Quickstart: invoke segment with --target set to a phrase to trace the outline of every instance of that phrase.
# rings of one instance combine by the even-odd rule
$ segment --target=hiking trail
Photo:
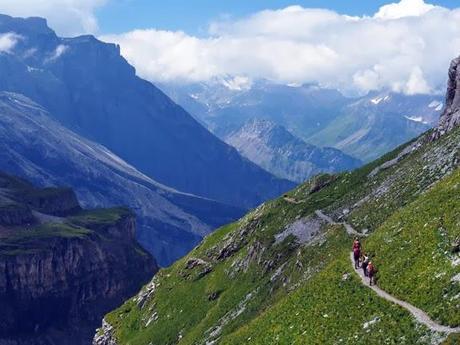
[[[284,198],[283,196],[284,201],[289,202],[287,203],[295,204],[297,205],[305,202],[305,200],[297,200],[293,198],[285,196]]]
[[[365,237],[368,235],[359,232],[354,229],[351,225],[345,222],[336,222],[330,217],[325,214],[320,210],[316,210],[315,213],[319,218],[327,222],[327,223],[335,225],[340,224],[344,226],[346,230],[347,233],[352,236],[358,236]]]
[[[361,279],[362,284],[371,289],[380,297],[388,301],[398,305],[410,312],[418,322],[424,325],[433,331],[447,333],[447,334],[460,333],[460,327],[453,328],[439,324],[434,321],[422,310],[404,301],[400,300],[384,291],[376,285],[370,286],[368,281],[364,275],[363,270],[359,268],[355,270],[353,254],[351,251],[350,256],[351,264],[353,269]],[[330,217],[324,214],[321,210],[314,211],[317,216],[330,224],[343,224],[348,234],[355,236],[357,235],[362,236],[364,235],[358,232],[350,225],[344,222],[340,223],[336,222]]]
[[[385,299],[402,307],[410,312],[415,318],[418,322],[423,324],[429,328],[433,331],[448,333],[460,333],[460,327],[452,328],[447,326],[441,325],[432,320],[425,312],[418,308],[404,301],[399,300],[386,292],[375,285],[370,286],[364,274],[363,270],[359,268],[357,269],[354,268],[353,252],[350,256],[352,266],[355,271],[360,277],[363,284],[377,293],[377,295]]]

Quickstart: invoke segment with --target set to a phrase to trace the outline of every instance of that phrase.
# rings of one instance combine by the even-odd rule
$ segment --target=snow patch
[[[407,120],[415,122],[420,123],[427,125],[430,123],[426,121],[422,118],[424,117],[418,116],[404,116]]]
[[[224,80],[222,80],[222,84],[230,90],[235,91],[249,90],[251,88],[252,84],[251,80],[247,77],[240,76],[236,76],[236,77],[230,79]]]
[[[371,103],[373,103],[375,105],[379,104],[379,103],[384,99],[380,97],[378,98],[371,99]]]
[[[377,105],[381,103],[381,102],[385,102],[389,100],[390,98],[390,96],[388,95],[384,97],[379,97],[371,99],[371,100],[369,101],[375,105]]]
[[[440,102],[435,100],[431,102],[428,106],[430,108],[435,108],[439,106],[439,105],[443,103]]]

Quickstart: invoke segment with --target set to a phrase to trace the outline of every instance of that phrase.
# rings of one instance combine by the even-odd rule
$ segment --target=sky
[[[137,0],[0,0],[0,12],[16,16],[41,16],[47,18],[50,26],[63,36],[73,36],[85,33],[93,34],[104,41],[119,44],[124,57],[135,66],[138,75],[153,82],[191,83],[224,78],[234,89],[249,87],[253,80],[262,78],[294,86],[306,83],[316,83],[322,86],[336,88],[348,94],[363,94],[370,91],[387,89],[408,94],[431,93],[442,93],[445,88],[446,73],[450,60],[460,54],[460,3],[456,0],[309,0],[299,1],[275,0],[231,0],[226,1],[206,0],[171,0],[165,1]],[[17,38],[13,33],[0,33],[0,50],[11,51]]]
[[[206,33],[208,24],[215,20],[226,17],[237,18],[250,15],[256,12],[268,9],[279,9],[294,5],[299,5],[306,8],[327,8],[342,13],[353,15],[372,15],[383,5],[388,4],[389,0],[306,0],[300,1],[278,0],[192,0],[170,0],[166,1],[148,0],[112,0],[96,11],[101,32],[105,34],[110,33],[120,33],[141,28],[158,28],[175,31],[181,30],[194,35],[200,36]],[[436,0],[429,3],[450,8],[458,7],[459,0]]]

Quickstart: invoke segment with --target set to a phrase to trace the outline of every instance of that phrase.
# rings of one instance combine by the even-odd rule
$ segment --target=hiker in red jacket
[[[376,271],[375,267],[372,262],[373,261],[369,261],[369,263],[367,267],[367,273],[369,278],[369,282],[370,286],[375,285],[375,275]]]
[[[354,261],[355,265],[355,269],[358,269],[359,267],[359,262],[361,254],[361,244],[358,238],[355,238],[352,249],[353,253]]]

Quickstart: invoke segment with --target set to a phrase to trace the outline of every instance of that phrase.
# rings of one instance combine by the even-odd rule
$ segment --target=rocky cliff
[[[446,97],[446,103],[445,108],[439,122],[439,124],[434,133],[432,138],[436,139],[448,132],[452,131],[460,122],[460,56],[452,61],[449,69],[448,76],[448,81]]]
[[[129,210],[121,208],[85,211],[81,210],[72,191],[68,189],[37,189],[26,182],[0,173],[0,209],[4,210],[0,221],[0,345],[64,344],[79,345],[89,344],[95,328],[100,324],[103,314],[134,294],[156,271],[157,267],[150,255],[137,245],[135,238],[135,217]],[[63,210],[59,205],[64,207],[66,216],[62,218]]]

